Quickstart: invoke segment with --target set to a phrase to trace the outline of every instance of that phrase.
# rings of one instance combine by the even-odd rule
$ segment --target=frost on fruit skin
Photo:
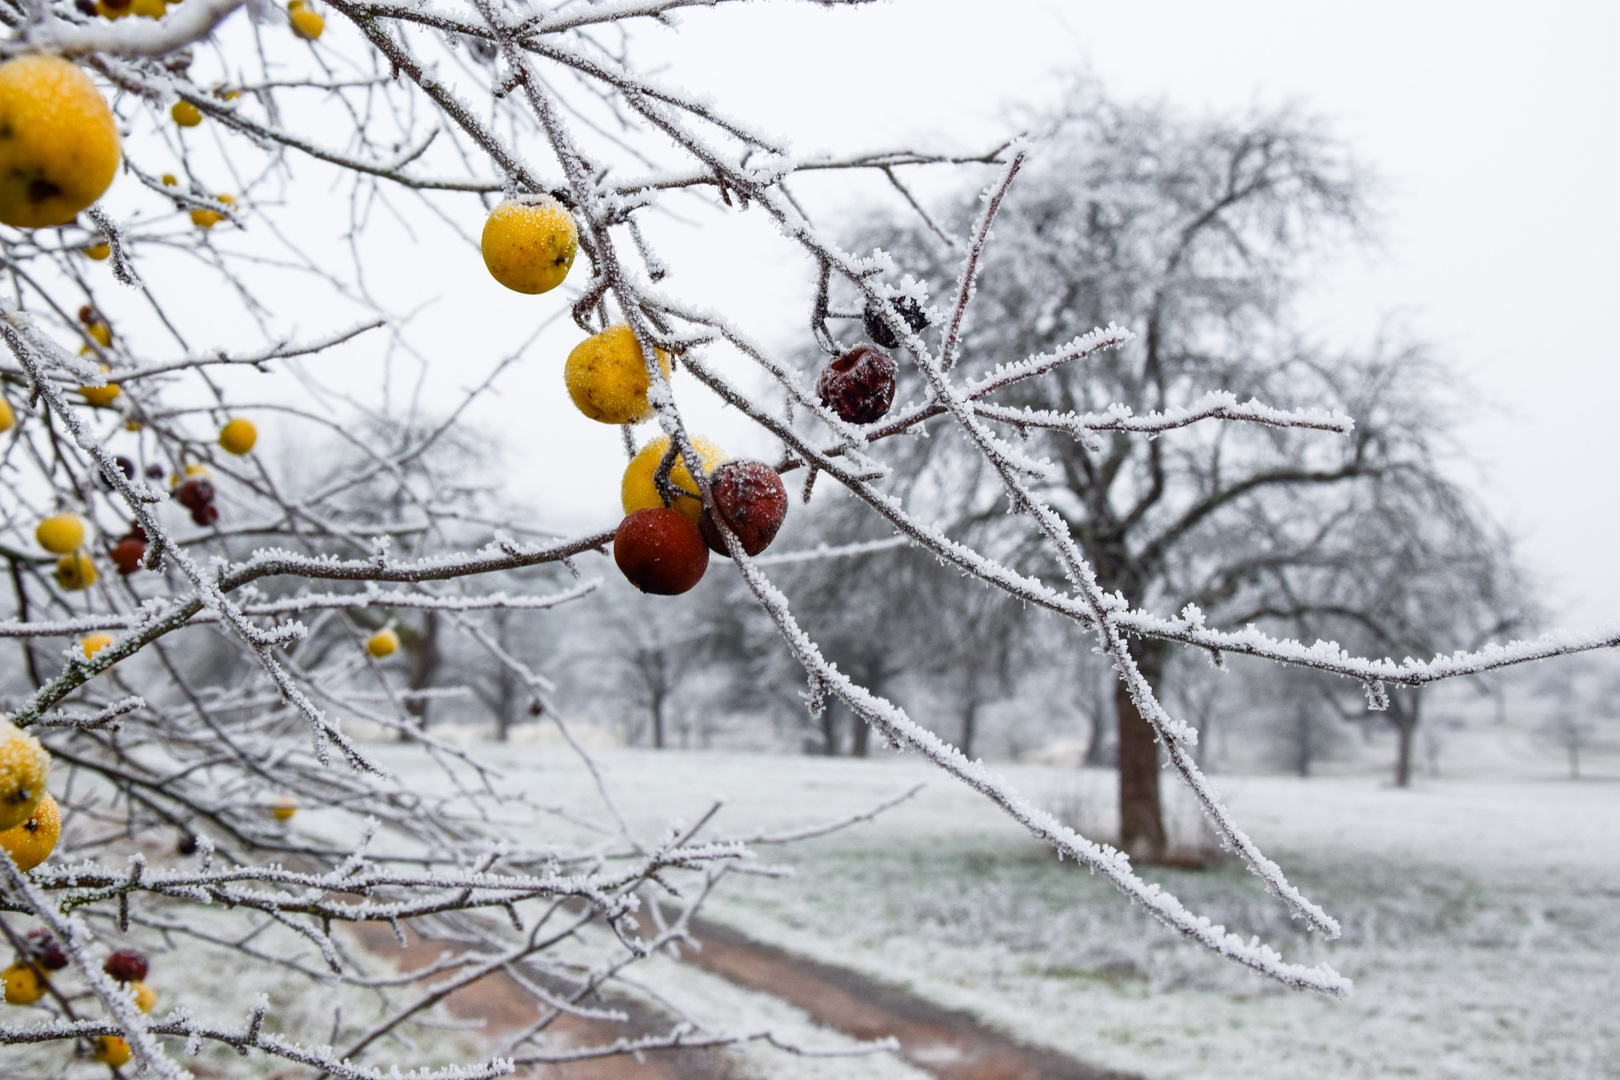
[[[818,391],[821,401],[847,422],[857,424],[871,424],[886,415],[892,404],[896,387],[897,366],[892,356],[881,349],[863,344],[859,345],[829,362],[823,369],[818,381]]]
[[[632,512],[621,522],[614,541],[614,560],[628,580],[643,592],[656,595],[678,595],[695,587],[704,575],[708,566],[709,552],[698,529],[684,513],[661,507]]]
[[[565,381],[570,397],[584,415],[599,422],[616,425],[638,423],[652,418],[654,411],[648,400],[650,381],[638,342],[627,324],[616,324],[580,343],[569,355],[564,368]],[[667,380],[671,371],[667,353],[657,350],[659,365]]]
[[[9,722],[0,720],[0,830],[8,830],[27,821],[35,811],[44,794],[50,766],[50,757],[34,736],[18,729]]]
[[[122,157],[119,136],[110,108],[88,76],[77,65],[54,55],[29,55],[0,64],[0,222],[17,227],[32,228],[69,224],[107,190],[116,174]]]
[[[42,863],[51,853],[60,837],[61,829],[60,807],[51,795],[45,794],[30,817],[21,824],[0,832],[0,846],[10,857],[20,871],[27,872]]]
[[[863,312],[863,326],[868,336],[878,345],[890,349],[898,347],[900,343],[899,339],[882,316],[881,309],[874,303],[868,302]],[[929,321],[926,312],[915,298],[908,296],[892,297],[888,303],[913,331],[920,332],[928,327]]]
[[[384,658],[394,653],[399,648],[400,640],[396,632],[391,629],[383,629],[373,634],[368,640],[366,646],[368,653],[375,658]]]
[[[647,443],[627,466],[621,485],[622,510],[627,514],[646,509],[662,508],[666,505],[656,485],[656,472],[670,445],[668,436],[660,435]],[[692,495],[677,495],[673,507],[696,524],[702,512],[696,485],[683,461],[678,456],[668,476],[672,485]],[[700,436],[693,436],[692,443],[702,459],[706,474],[712,474],[719,465],[728,460],[728,455],[716,444]]]
[[[736,536],[749,556],[759,555],[771,544],[785,519],[789,505],[788,494],[784,483],[774,469],[759,460],[743,460],[724,463],[715,468],[710,478],[710,494],[721,518]],[[699,528],[706,544],[715,553],[729,558],[730,554],[709,510],[704,510],[699,521]]]
[[[572,217],[559,201],[548,195],[521,200],[507,199],[496,206],[486,220],[481,239],[482,256],[491,275],[506,288],[525,294],[542,294],[560,285],[569,272],[578,250],[578,229]]]

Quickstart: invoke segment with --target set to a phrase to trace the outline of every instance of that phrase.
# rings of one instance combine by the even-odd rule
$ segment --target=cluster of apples
[[[52,758],[35,737],[0,719],[0,849],[23,874],[43,863],[57,845],[62,827],[60,806],[45,788]],[[0,972],[4,1000],[11,1005],[32,1005],[50,991],[50,973],[68,967],[69,959],[49,930],[39,927],[27,933],[24,948],[11,965]],[[126,988],[138,1009],[148,1013],[156,1004],[156,994],[145,982],[149,968],[147,957],[136,949],[121,949],[110,954],[102,969]],[[95,1058],[117,1068],[132,1058],[127,1042],[119,1036],[102,1036],[96,1041]]]
[[[45,517],[36,527],[35,539],[48,552],[60,556],[54,571],[59,586],[69,592],[88,588],[99,580],[99,572],[92,556],[85,550],[86,526],[82,518],[72,512]],[[214,504],[216,493],[206,468],[197,463],[185,466],[185,475],[172,477],[173,497],[190,512],[193,522],[201,526],[210,526],[218,520],[218,509]],[[141,568],[148,542],[147,534],[133,521],[129,532],[117,539],[108,550],[108,556],[122,575],[132,574]],[[223,426],[219,438],[220,445],[230,453],[239,455],[248,453],[256,443],[256,430],[252,422],[236,417]],[[134,478],[134,465],[126,458],[118,457],[114,463],[127,477]],[[3,418],[11,416],[8,405]]]
[[[26,1005],[35,1003],[49,991],[50,977],[48,973],[66,968],[70,962],[60,943],[42,926],[31,931],[26,935],[24,952],[0,976],[4,982],[4,995],[7,1004]],[[156,993],[145,981],[149,971],[149,963],[145,954],[138,949],[126,948],[112,952],[103,964],[103,970],[126,990],[135,1006],[142,1012],[150,1012],[156,1005]],[[94,1055],[97,1060],[116,1068],[128,1063],[133,1056],[127,1042],[122,1036],[99,1036],[95,1042]]]
[[[691,440],[709,482],[713,511],[704,508],[684,457],[675,458],[662,491],[657,476],[671,445],[667,436],[658,436],[642,447],[626,468],[620,488],[624,515],[615,537],[614,558],[624,576],[644,592],[671,596],[691,590],[706,573],[710,551],[729,556],[715,513],[750,556],[759,554],[772,542],[787,515],[788,497],[780,476],[764,461],[732,459],[702,436]],[[503,286],[527,294],[545,293],[564,282],[578,251],[578,230],[572,216],[556,198],[542,195],[504,200],[487,216],[480,247],[488,271]],[[563,370],[568,396],[584,416],[605,424],[634,425],[655,417],[648,396],[650,380],[640,342],[628,325],[620,322],[584,340],[570,352]],[[871,424],[886,414],[894,401],[897,368],[894,359],[881,347],[863,344],[828,362],[818,378],[819,399],[848,423]],[[865,322],[870,336],[892,348],[898,341],[875,311],[867,310]],[[913,329],[926,327],[926,317],[915,299],[890,301]],[[656,349],[656,361],[667,379],[671,369],[668,354]]]

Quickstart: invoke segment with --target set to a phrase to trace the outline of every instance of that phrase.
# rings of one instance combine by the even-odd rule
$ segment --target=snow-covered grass
[[[926,789],[876,822],[794,847],[782,856],[799,870],[790,880],[733,876],[710,901],[708,912],[757,937],[971,1011],[1024,1038],[1148,1077],[1611,1077],[1620,1069],[1620,786],[1611,782],[1426,781],[1400,792],[1376,777],[1222,777],[1219,784],[1238,816],[1306,891],[1344,921],[1344,939],[1330,945],[1306,935],[1236,862],[1205,871],[1149,871],[1196,910],[1272,942],[1298,960],[1327,959],[1358,983],[1347,1003],[1287,992],[1179,940],[1124,902],[1105,882],[1053,857],[980,799],[913,758],[859,760],[618,750],[597,757],[627,816],[651,832],[666,823],[660,810],[697,818],[717,793],[729,802],[714,828],[742,833],[847,814],[924,781]],[[1109,775],[1033,765],[1005,769],[1032,799],[1055,808],[1081,806],[1103,829],[1112,795]],[[558,802],[592,797],[577,768],[552,748],[491,749],[526,787]],[[800,1067],[766,1050],[747,1056],[760,1076],[800,1076]],[[727,1027],[750,1026],[741,1013]]]

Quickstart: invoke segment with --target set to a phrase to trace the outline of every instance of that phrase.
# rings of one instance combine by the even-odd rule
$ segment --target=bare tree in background
[[[1359,355],[1329,355],[1304,343],[1290,328],[1291,304],[1308,281],[1315,257],[1364,228],[1363,181],[1344,150],[1313,121],[1291,110],[1206,119],[1110,101],[1083,82],[1041,134],[1044,159],[1004,206],[962,344],[963,359],[1053,351],[1075,325],[1123,319],[1138,333],[1130,344],[1009,390],[991,418],[1027,433],[1034,452],[1051,455],[1056,475],[1036,486],[1085,553],[1101,589],[1131,605],[1194,613],[1189,617],[1235,628],[1257,621],[1331,638],[1344,622],[1378,618],[1383,593],[1344,582],[1380,563],[1423,506],[1435,507],[1449,535],[1424,527],[1425,572],[1445,576],[1448,600],[1426,608],[1431,632],[1420,642],[1396,636],[1341,639],[1391,655],[1430,656],[1443,639],[1474,642],[1517,626],[1516,598],[1506,595],[1507,555],[1439,465],[1447,409],[1440,375],[1417,349],[1380,346]],[[1162,857],[1166,843],[1159,793],[1161,737],[1143,715],[1127,680],[1115,683],[1122,847],[1138,856]],[[1330,407],[1356,417],[1353,427],[1322,411],[1309,426],[1344,432],[1329,440],[1296,426],[1221,424],[1171,437],[1141,437],[1155,416],[1236,415],[1249,394],[1272,405]],[[985,468],[963,439],[938,436],[913,448],[906,475],[929,490],[956,490],[974,508],[986,501]],[[969,539],[1035,574],[1060,570],[1049,549],[1009,517],[982,513]],[[873,233],[926,283],[949,281],[951,252],[926,226],[907,223]],[[1171,643],[1146,635],[1128,639],[1132,660],[1150,687],[1163,684]],[[1417,714],[1396,698],[1389,714],[1407,742]],[[1378,579],[1422,607],[1425,589],[1403,590],[1398,574]],[[1083,419],[1091,434],[1076,438],[1061,422]]]
[[[478,1062],[417,1074],[479,1080],[526,1066],[781,1037],[701,1024],[664,999],[647,1034],[577,1047],[557,1035],[562,1017],[627,1023],[617,1002],[650,998],[626,969],[687,939],[689,919],[749,847],[716,831],[712,815],[647,836],[628,824],[602,781],[595,802],[551,803],[423,727],[409,705],[453,688],[365,634],[364,612],[410,615],[506,668],[576,750],[550,679],[491,632],[490,611],[538,613],[593,592],[589,556],[615,542],[616,524],[562,538],[469,490],[431,455],[525,355],[469,357],[465,328],[480,312],[397,311],[371,288],[406,236],[432,238],[424,274],[481,273],[475,234],[502,196],[556,199],[584,255],[563,292],[533,303],[534,331],[570,317],[583,337],[625,323],[644,360],[650,409],[712,511],[708,478],[659,353],[780,443],[780,470],[847,490],[874,523],[983,587],[1084,628],[1116,672],[1128,847],[1161,851],[1155,739],[1220,836],[1290,911],[1330,938],[1340,926],[1250,840],[1192,758],[1197,732],[1162,707],[1155,688],[1170,643],[1312,668],[1351,680],[1371,695],[1618,642],[1578,633],[1399,662],[1208,623],[1186,600],[1237,609],[1252,597],[1253,568],[1204,560],[1237,550],[1276,562],[1310,538],[1259,528],[1274,493],[1353,491],[1427,467],[1422,432],[1396,422],[1426,400],[1355,360],[1325,364],[1272,332],[1310,238],[1358,216],[1354,184],[1333,146],[1287,116],[1199,129],[1158,113],[1080,100],[1065,123],[1088,139],[1053,142],[993,245],[989,234],[1030,153],[1021,142],[958,154],[802,155],[638,64],[631,31],[698,0],[541,4],[515,0],[456,0],[441,6],[336,0],[287,12],[256,0],[187,0],[159,19],[93,17],[66,0],[0,6],[7,57],[70,56],[117,111],[122,169],[106,198],[62,223],[0,228],[7,433],[0,518],[15,591],[0,633],[31,644],[6,718],[49,750],[69,832],[51,860],[26,871],[0,858],[0,929],[40,980],[23,926],[54,936],[68,960],[25,1020],[0,1023],[9,1069],[57,1076],[73,1044],[120,1038],[139,1067],[170,1080],[205,1046],[223,1071],[241,1053],[350,1080],[376,1080],[440,1047],[435,1006],[455,989],[505,973],[532,999],[536,1016]],[[760,213],[814,270],[809,333],[827,356],[868,304],[902,345],[919,399],[864,427],[845,422],[810,390],[813,376],[760,344],[735,315],[683,300],[678,276],[690,251],[654,251],[643,225],[674,206],[708,215]],[[1284,985],[1342,996],[1350,983],[1327,964],[1297,964],[1192,912],[1113,849],[1074,833],[891,701],[832,665],[770,576],[784,553],[756,560],[719,524],[736,573],[802,673],[812,716],[835,699],[881,739],[924,756],[1064,856],[1099,874],[1174,932]],[[900,186],[920,167],[962,168],[989,185],[982,209],[948,255],[955,281],[925,338],[890,306],[908,273],[940,271],[944,257],[847,251],[802,210],[789,185],[845,183],[858,170]],[[130,941],[173,950],[195,978],[223,969],[222,1021],[163,1006],[148,1016],[102,967],[106,951]],[[345,442],[361,459],[323,484],[225,446],[223,426],[251,412],[298,455]],[[340,928],[354,923],[453,945],[431,968],[403,975],[377,968]],[[927,499],[897,500],[917,446],[951,447],[950,495],[972,498],[967,518]],[[311,1028],[292,1028],[249,988],[256,975],[322,998]],[[83,536],[37,543],[36,524],[65,512],[79,516]],[[64,189],[8,174],[8,197],[48,203]],[[377,750],[347,732],[363,722],[411,741]],[[414,333],[436,318],[454,355],[424,353]],[[304,329],[312,290],[340,323]],[[126,576],[109,562],[124,539],[143,545]],[[1367,406],[1361,423],[1317,406]],[[677,623],[676,600],[648,621]]]
[[[1600,722],[1620,715],[1620,709],[1615,703],[1620,691],[1620,675],[1611,668],[1580,657],[1554,678],[1550,673],[1534,681],[1533,696],[1550,704],[1549,711],[1536,728],[1537,738],[1564,752],[1571,780],[1581,779],[1580,755],[1596,741]]]

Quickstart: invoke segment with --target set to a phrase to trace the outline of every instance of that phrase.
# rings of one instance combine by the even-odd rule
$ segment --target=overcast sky
[[[1464,430],[1466,448],[1481,467],[1465,475],[1514,533],[1560,624],[1587,628],[1620,621],[1620,567],[1612,556],[1620,430],[1612,419],[1620,392],[1620,346],[1609,325],[1620,278],[1620,207],[1617,202],[1620,13],[1596,2],[1561,5],[1229,2],[1100,4],[1086,0],[898,0],[831,9],[798,0],[771,0],[682,13],[679,29],[639,28],[631,52],[666,82],[710,94],[725,110],[808,154],[907,146],[984,150],[1009,135],[1011,105],[1049,101],[1074,69],[1091,69],[1117,96],[1162,98],[1191,111],[1293,102],[1325,116],[1381,179],[1385,243],[1379,252],[1347,259],[1307,306],[1308,326],[1333,344],[1368,343],[1388,316],[1400,316],[1494,404]],[[561,389],[561,361],[580,335],[562,314],[476,419],[500,430],[526,465],[510,474],[514,491],[544,504],[550,528],[607,528],[618,518],[619,433],[573,411]],[[721,308],[754,336],[783,351],[801,342],[814,269],[756,213],[706,213],[692,198],[667,200],[689,223],[665,216],[647,222],[673,271],[662,287],[690,302]],[[564,308],[577,281],[543,298],[510,294],[484,274],[473,245],[483,213],[471,198],[451,208],[463,233],[425,267],[412,232],[377,274],[396,278],[381,291],[406,297],[416,287],[434,301],[411,322],[437,378],[473,380]],[[694,428],[738,455],[772,453],[770,441],[681,373],[675,387]],[[796,180],[796,191],[821,208],[884,191],[881,180],[825,174]],[[346,207],[333,200],[298,210],[336,216],[317,231],[338,235]],[[348,317],[317,311],[320,290],[312,290],[311,332]]]
[[[710,91],[730,110],[790,139],[797,151],[858,149],[915,140],[973,146],[1004,134],[1008,103],[1049,99],[1065,70],[1088,66],[1119,96],[1164,98],[1189,109],[1230,109],[1292,101],[1325,115],[1383,180],[1383,251],[1349,261],[1309,308],[1313,327],[1345,343],[1368,340],[1387,314],[1402,315],[1496,405],[1465,431],[1468,448],[1484,467],[1479,490],[1514,533],[1564,623],[1586,626],[1620,620],[1620,573],[1611,544],[1619,517],[1613,475],[1619,462],[1620,347],[1611,325],[1620,278],[1620,123],[1619,8],[1603,4],[1176,2],[893,0],[868,7],[829,10],[798,2],[729,6],[685,16],[681,33],[642,42],[665,53],[670,81]],[[756,267],[760,302],[767,307],[774,271]],[[803,317],[784,305],[783,327]]]

